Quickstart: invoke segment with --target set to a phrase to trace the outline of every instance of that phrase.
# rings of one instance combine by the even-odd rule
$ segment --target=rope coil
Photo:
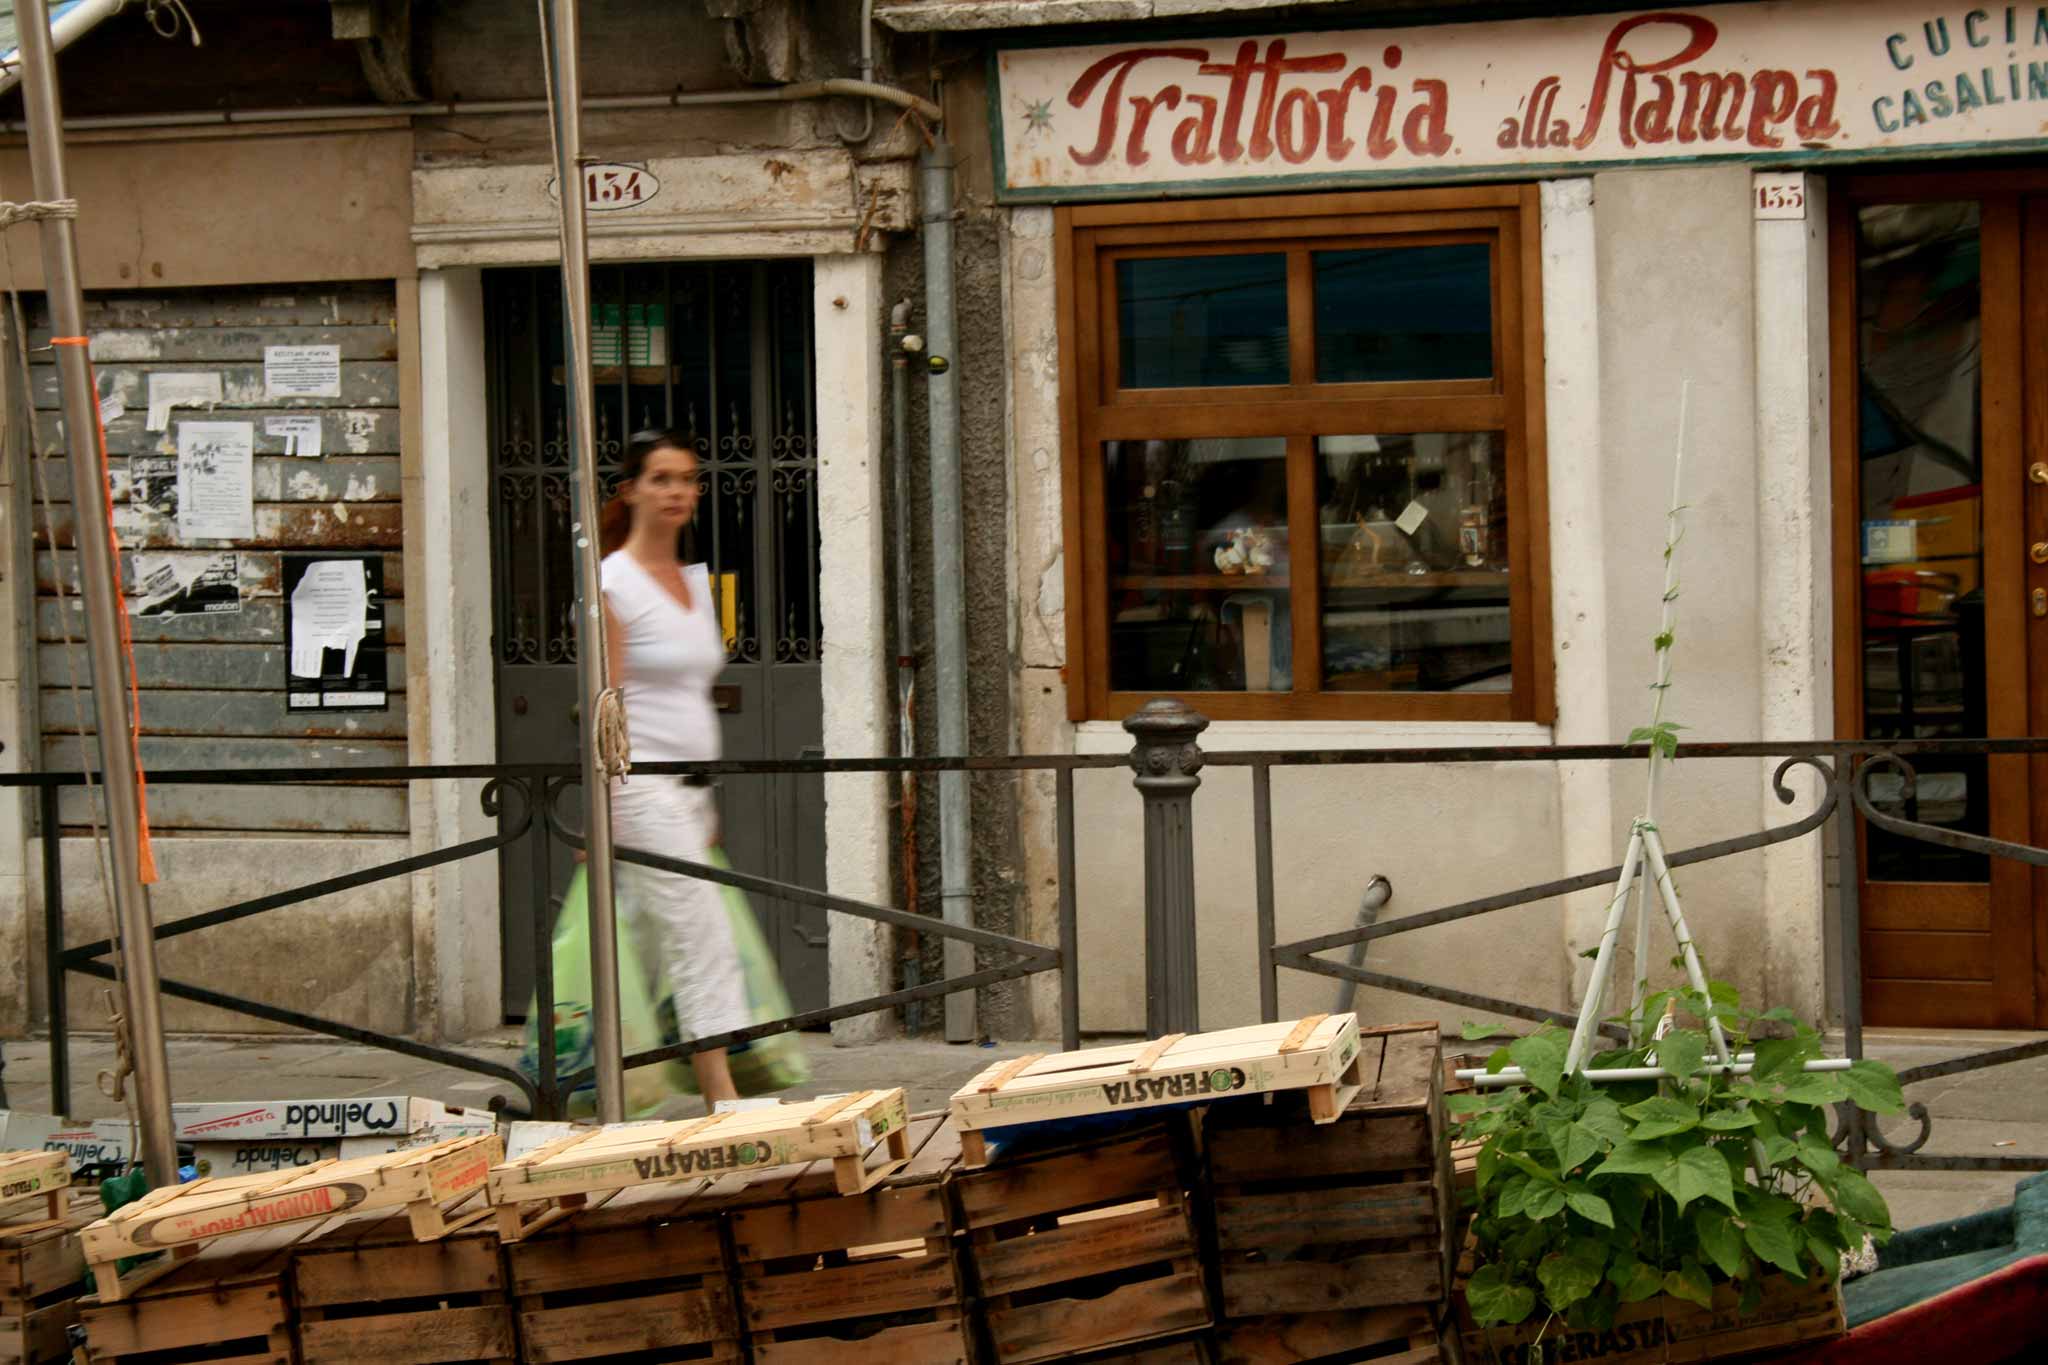
[[[623,693],[617,686],[610,686],[600,693],[596,703],[594,731],[598,762],[608,777],[616,777],[625,782],[630,771],[630,739]]]
[[[0,231],[21,223],[53,219],[76,219],[78,215],[78,202],[72,198],[52,201],[31,201],[20,203],[0,201]]]

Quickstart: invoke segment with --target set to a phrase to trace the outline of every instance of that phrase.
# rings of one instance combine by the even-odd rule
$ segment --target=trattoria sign
[[[1159,37],[1111,45],[1010,50],[997,55],[996,132],[1005,198],[1086,198],[1133,191],[1196,190],[1257,182],[1448,178],[1589,165],[1728,158],[1791,162],[1814,157],[1901,155],[1984,144],[2048,145],[2048,5],[1949,6],[1888,0],[1786,0],[1611,15],[1246,37]]]

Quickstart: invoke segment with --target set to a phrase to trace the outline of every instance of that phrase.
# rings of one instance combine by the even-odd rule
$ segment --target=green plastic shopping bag
[[[745,984],[748,1023],[755,1025],[785,1018],[794,1013],[777,966],[745,894],[735,887],[719,885]],[[757,1096],[788,1089],[808,1081],[810,1074],[801,1039],[796,1032],[785,1032],[743,1043],[728,1050],[728,1065],[736,1088],[742,1096]],[[663,995],[656,1006],[669,1041],[680,1041],[671,999]],[[722,848],[713,847],[704,860],[712,866],[731,870]],[[697,1094],[694,1072],[687,1067],[679,1083],[688,1093]]]
[[[595,1064],[591,1010],[592,993],[586,870],[577,866],[557,917],[552,940],[555,1004],[553,1023],[558,1077],[589,1070]],[[672,1027],[664,1034],[653,974],[642,961],[631,933],[618,934],[622,1045],[627,1056],[679,1041]],[[673,1061],[624,1072],[624,1110],[630,1118],[646,1117],[675,1095],[697,1093],[689,1063]],[[539,1081],[538,1002],[530,998],[520,1070],[531,1079]],[[595,1116],[595,1082],[592,1078],[564,1097],[565,1112],[571,1119]],[[662,1006],[666,1006],[666,992],[660,992]]]

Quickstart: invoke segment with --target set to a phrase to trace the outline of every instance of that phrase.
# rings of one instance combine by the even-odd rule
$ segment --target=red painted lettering
[[[1686,64],[1705,53],[1715,42],[1719,31],[1711,21],[1695,16],[1661,12],[1632,17],[1617,24],[1608,36],[1597,65],[1592,94],[1588,102],[1586,116],[1574,145],[1583,150],[1597,137],[1604,118],[1612,84],[1617,72],[1624,78],[1627,103],[1633,104],[1633,79],[1636,74],[1653,74]],[[1686,31],[1688,38],[1676,54],[1658,61],[1644,62],[1623,47],[1623,41],[1636,30],[1653,25],[1675,25]],[[1633,137],[1624,115],[1624,141]]]
[[[1364,93],[1372,87],[1372,69],[1361,66],[1352,71],[1336,89],[1320,91],[1317,97],[1325,106],[1328,154],[1332,160],[1342,161],[1348,158],[1356,144],[1346,134],[1346,119],[1351,93]]]
[[[1280,101],[1276,121],[1276,136],[1281,157],[1292,164],[1302,164],[1313,156],[1321,139],[1321,117],[1314,99],[1305,89],[1291,89]]]
[[[1750,145],[1759,148],[1776,148],[1783,145],[1784,139],[1771,131],[1771,125],[1782,123],[1793,116],[1798,100],[1798,80],[1791,72],[1780,70],[1762,70],[1752,77],[1747,139]]]
[[[1204,61],[1209,53],[1202,48],[1141,48],[1116,53],[1093,64],[1078,78],[1068,92],[1067,101],[1072,108],[1083,109],[1087,106],[1097,87],[1107,78],[1109,83],[1104,96],[1095,147],[1086,152],[1070,146],[1069,153],[1080,165],[1096,165],[1106,160],[1115,143],[1124,87],[1131,71],[1142,62],[1156,58]]]
[[[1182,165],[1204,164],[1214,159],[1213,141],[1218,104],[1214,96],[1192,93],[1187,96],[1188,104],[1199,107],[1200,113],[1183,119],[1174,132],[1170,148],[1175,160]]]
[[[1155,108],[1175,109],[1178,105],[1182,94],[1179,85],[1168,85],[1153,96],[1132,96],[1130,102],[1133,107],[1132,126],[1125,154],[1126,162],[1132,166],[1144,165],[1151,157],[1143,143]]]
[[[1418,78],[1413,84],[1413,90],[1424,102],[1409,112],[1404,124],[1403,138],[1408,151],[1417,156],[1442,156],[1450,151],[1453,141],[1447,129],[1448,109],[1448,87],[1444,81]]]

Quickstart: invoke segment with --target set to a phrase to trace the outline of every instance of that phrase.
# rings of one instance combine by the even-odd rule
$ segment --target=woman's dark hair
[[[630,482],[640,478],[649,456],[658,450],[671,449],[685,452],[697,459],[696,441],[691,433],[677,429],[652,428],[633,434],[629,439],[621,469],[621,481]],[[623,547],[631,530],[631,507],[622,496],[615,495],[603,505],[599,518],[600,553],[608,555]]]

